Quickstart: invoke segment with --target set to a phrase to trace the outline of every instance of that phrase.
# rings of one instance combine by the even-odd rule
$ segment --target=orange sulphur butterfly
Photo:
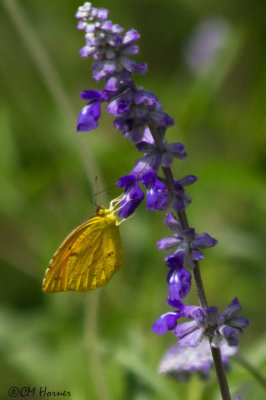
[[[63,242],[52,258],[45,274],[42,287],[44,292],[75,291],[83,291],[94,290],[106,284],[114,274],[123,264],[123,254],[119,228],[119,223],[115,214],[116,211],[114,206],[120,203],[121,198],[116,198],[110,204],[109,209],[105,209],[102,205],[98,207],[95,215],[72,231]]]

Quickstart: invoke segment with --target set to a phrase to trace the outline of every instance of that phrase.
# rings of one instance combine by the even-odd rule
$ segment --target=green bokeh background
[[[114,130],[112,117],[104,113],[96,132],[75,133],[76,118],[84,102],[78,97],[81,90],[101,87],[91,79],[91,60],[80,59],[78,51],[83,45],[83,32],[77,31],[74,13],[81,2],[70,0],[2,0],[0,4],[0,97],[0,220],[0,399],[8,399],[8,387],[36,387],[35,398],[45,398],[38,395],[40,386],[55,391],[70,391],[72,400],[148,400],[153,399],[212,400],[219,399],[215,377],[203,383],[195,377],[190,383],[177,383],[157,375],[157,366],[163,354],[176,340],[171,333],[162,337],[152,333],[150,327],[160,314],[169,311],[165,301],[167,296],[166,273],[162,254],[156,247],[156,241],[168,234],[162,213],[148,212],[141,206],[134,217],[120,226],[125,256],[125,264],[108,285],[95,292],[79,293],[44,294],[41,290],[42,278],[51,257],[63,238],[76,226],[94,213],[93,196],[93,178],[98,177],[97,191],[106,190],[97,196],[97,202],[106,205],[121,192],[114,186],[119,177],[129,172],[139,155],[132,144]],[[218,239],[219,245],[207,251],[207,258],[200,265],[209,303],[222,310],[236,295],[242,303],[244,315],[252,322],[241,340],[241,354],[265,376],[266,366],[265,321],[265,248],[266,84],[266,3],[262,0],[252,1],[142,0],[95,0],[94,7],[109,7],[111,20],[128,29],[133,27],[141,33],[139,61],[148,61],[149,69],[148,75],[135,78],[138,84],[156,93],[167,112],[176,119],[176,125],[168,131],[168,140],[185,142],[188,153],[188,160],[175,162],[174,171],[176,178],[191,173],[200,178],[188,191],[194,200],[188,209],[189,220],[199,233],[206,231]],[[184,53],[189,39],[200,22],[214,16],[226,20],[229,28],[226,43],[207,73],[195,75],[190,72],[184,60]],[[265,399],[263,388],[245,368],[234,361],[228,379],[234,397],[257,400]],[[194,293],[188,296],[189,303],[196,304]]]

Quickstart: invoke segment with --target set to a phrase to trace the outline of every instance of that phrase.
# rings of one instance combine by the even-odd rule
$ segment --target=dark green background
[[[41,284],[45,270],[55,250],[66,235],[77,225],[94,214],[93,195],[93,180],[98,175],[97,191],[106,190],[97,196],[97,202],[106,205],[121,192],[114,186],[119,177],[130,171],[139,155],[132,144],[114,130],[112,117],[104,113],[97,131],[86,133],[75,133],[76,118],[84,102],[78,97],[81,90],[102,88],[91,79],[91,60],[80,59],[78,51],[84,44],[83,33],[76,30],[75,10],[83,3],[67,0],[2,0],[0,7],[0,130],[0,214],[1,218],[0,243],[0,398],[6,400],[9,386],[34,387],[47,386],[48,390],[70,391],[72,400],[115,399],[143,400],[150,399],[210,400],[219,398],[215,378],[203,384],[196,377],[188,384],[179,384],[156,375],[157,365],[165,350],[176,341],[171,333],[162,337],[152,333],[150,327],[160,314],[169,310],[165,300],[167,296],[166,271],[163,260],[164,254],[157,249],[156,241],[169,234],[163,223],[164,213],[147,212],[142,204],[135,216],[121,226],[125,257],[125,265],[106,287],[90,293],[42,294]],[[241,353],[263,374],[266,368],[265,325],[265,215],[266,41],[266,6],[264,1],[134,0],[94,1],[94,6],[110,8],[110,20],[128,29],[135,27],[141,34],[139,61],[148,61],[149,71],[146,76],[136,77],[137,84],[155,92],[167,112],[176,119],[176,125],[168,132],[168,141],[183,141],[188,151],[188,160],[176,162],[173,167],[176,178],[192,173],[200,178],[188,191],[194,200],[188,209],[189,220],[199,233],[208,232],[220,241],[216,247],[206,251],[207,259],[200,264],[209,303],[222,309],[237,295],[243,307],[243,313],[252,323],[241,340]],[[184,60],[184,53],[189,39],[200,22],[213,17],[226,19],[229,27],[227,41],[208,73],[193,76]],[[266,394],[253,377],[234,361],[228,379],[234,396],[241,395],[244,399],[263,400]],[[186,301],[197,304],[193,292]]]

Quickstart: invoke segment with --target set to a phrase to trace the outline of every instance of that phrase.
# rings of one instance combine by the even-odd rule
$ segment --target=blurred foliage
[[[51,390],[71,392],[71,398],[76,400],[111,399],[145,400],[152,399],[213,400],[219,398],[215,378],[203,383],[195,378],[189,383],[176,383],[157,375],[157,365],[164,352],[176,339],[170,334],[160,337],[153,334],[149,329],[157,317],[168,310],[165,300],[167,296],[166,273],[162,253],[157,250],[155,242],[168,233],[160,213],[147,212],[143,205],[133,218],[121,226],[126,264],[105,288],[87,294],[67,293],[51,295],[41,293],[41,282],[50,258],[62,240],[74,227],[94,213],[93,188],[94,176],[99,176],[97,191],[108,191],[97,196],[97,201],[106,204],[119,193],[115,185],[118,178],[130,171],[138,155],[134,147],[114,131],[111,116],[104,115],[97,132],[75,133],[76,118],[83,104],[78,95],[84,89],[100,87],[91,79],[91,61],[80,59],[78,51],[83,45],[83,34],[76,30],[75,10],[81,3],[70,0],[2,0],[0,7],[1,56],[0,105],[0,213],[1,217],[0,242],[1,271],[0,292],[0,399],[6,399],[9,386],[46,386]],[[129,0],[95,0],[94,6],[110,8],[110,19],[128,29],[134,26],[141,35],[139,60],[149,62],[149,73],[145,76],[136,78],[138,84],[156,93],[169,114],[175,118],[176,124],[168,133],[168,139],[185,143],[189,155],[187,160],[175,163],[174,170],[177,178],[192,172],[200,179],[189,191],[194,199],[188,210],[189,220],[199,233],[206,231],[218,239],[219,245],[209,251],[201,267],[209,303],[222,309],[237,295],[243,306],[243,313],[252,323],[241,340],[241,354],[264,375],[266,370],[265,325],[265,261],[264,252],[265,234],[266,96],[266,5],[264,1],[239,1]],[[223,19],[229,27],[226,42],[209,70],[202,74],[193,73],[187,66],[185,54],[190,39],[200,23],[213,17]],[[239,364],[232,362],[232,371],[228,376],[233,395],[258,400],[265,398],[263,390],[253,377]],[[191,294],[188,301],[196,302],[195,295]]]

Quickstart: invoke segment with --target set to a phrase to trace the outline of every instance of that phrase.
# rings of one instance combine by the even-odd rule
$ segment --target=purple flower
[[[157,334],[163,335],[164,334],[169,330],[170,330],[174,329],[177,323],[177,321],[180,316],[181,315],[177,312],[171,312],[164,314],[158,318],[152,327],[152,331]]]
[[[183,267],[184,261],[184,250],[183,248],[179,248],[174,252],[169,254],[165,257],[165,261],[166,265],[170,268],[179,268]]]
[[[132,85],[132,78],[130,74],[126,71],[120,71],[122,72],[117,72],[108,78],[106,80],[105,90],[114,94],[118,94]]]
[[[146,132],[148,130],[147,125],[153,121],[153,116],[155,112],[162,114],[162,107],[153,93],[145,91],[141,88],[136,88],[133,84],[129,85],[130,89],[128,89],[116,98],[107,108],[109,112],[117,117],[115,121],[115,128],[122,131],[124,136],[129,137],[131,141],[138,143],[143,140],[145,143],[147,137]],[[178,148],[170,145],[168,153],[180,158],[184,158],[186,154],[184,150],[184,146],[180,144]],[[146,151],[144,150],[145,153],[155,150],[155,146],[146,146]],[[159,123],[157,124],[165,128],[165,122]],[[139,150],[142,151],[141,145],[139,145]],[[126,101],[126,107],[123,106]]]
[[[121,116],[126,115],[129,113],[132,101],[132,92],[128,89],[124,94],[118,97],[109,103],[107,107],[107,111],[111,114],[115,116]]]
[[[156,153],[149,153],[151,154],[146,154],[143,158],[138,160],[135,165],[134,169],[132,171],[133,174],[137,176],[139,180],[143,177],[147,175],[148,178],[150,176],[148,175],[155,176],[157,173],[157,171],[159,167],[160,159],[158,158]],[[148,180],[144,178],[144,179],[143,183],[147,181],[148,183]]]
[[[203,338],[200,344],[196,348],[184,347],[179,346],[178,344],[171,347],[165,354],[159,365],[158,373],[164,374],[177,380],[182,381],[189,379],[193,373],[197,373],[203,378],[208,377],[210,369],[213,365],[213,361],[209,342],[207,338]],[[225,341],[223,341],[220,348],[221,350],[222,360],[224,365],[228,370],[229,366],[229,358],[237,353],[237,347],[229,347]]]
[[[148,172],[142,177],[141,182],[146,186],[147,190],[147,209],[150,210],[157,210],[161,211],[166,209],[169,205],[170,201],[168,190],[165,184],[158,180],[154,174],[153,172]]]
[[[165,334],[168,330],[172,330],[176,327],[178,319],[182,317],[190,317],[195,310],[199,308],[195,306],[188,306],[184,305],[181,301],[175,299],[174,301],[169,300],[169,303],[173,302],[172,303],[173,307],[177,309],[173,312],[169,312],[164,314],[157,319],[151,328],[154,333],[162,335]]]
[[[168,144],[165,139],[163,140],[164,150],[163,152],[158,150],[156,145],[150,132],[149,128],[145,128],[143,139],[139,141],[136,145],[137,149],[146,155],[143,157],[147,157],[155,159],[157,163],[157,169],[159,165],[167,168],[171,165],[173,157],[183,159],[186,157],[186,153],[184,149],[184,145],[180,143],[176,143]]]
[[[199,248],[203,249],[214,246],[217,242],[217,240],[213,238],[208,234],[204,233],[200,235],[195,234],[194,229],[190,228],[184,231],[183,232],[179,221],[177,220],[172,212],[168,212],[164,223],[166,224],[173,234],[173,237],[164,238],[157,242],[157,247],[162,250],[178,247],[174,252],[169,254],[165,259],[166,265],[171,268],[175,266],[182,266],[183,262],[188,268],[192,268],[191,257],[193,261],[201,261],[204,257],[203,253],[199,249]]]
[[[204,309],[194,306],[184,306],[180,301],[176,303],[177,298],[172,300],[170,297],[169,302],[171,306],[177,304],[179,310],[177,312],[176,325],[174,328],[170,328],[178,339],[179,346],[184,347],[188,346],[193,347],[198,346],[204,336],[210,339],[213,347],[220,347],[222,340],[225,340],[229,346],[238,346],[238,340],[236,336],[242,333],[244,328],[248,326],[249,322],[246,318],[240,317],[236,317],[236,314],[240,312],[241,306],[237,298],[235,298],[227,308],[219,316],[216,307],[208,307]],[[190,318],[192,321],[187,322],[177,325],[177,322],[180,317]],[[160,318],[155,322],[160,326]],[[167,316],[169,314],[163,314]],[[157,332],[153,329],[156,334]]]
[[[194,321],[186,322],[179,325],[173,330],[173,332],[179,340],[178,344],[182,347],[190,346],[193,347],[197,346],[201,341],[205,332],[209,328],[210,318],[212,321],[215,315],[216,317],[217,311],[216,307],[209,307],[205,309],[197,308],[191,315],[191,317],[194,318]]]
[[[188,175],[181,179],[182,180],[176,180],[175,178],[174,193],[174,200],[172,206],[173,209],[178,212],[183,211],[186,207],[191,202],[191,198],[186,194],[184,190],[184,186],[187,186],[193,184],[197,179],[197,177],[193,175]]]
[[[190,292],[191,286],[191,275],[183,268],[175,269],[177,268],[172,268],[169,272],[167,278],[169,293],[169,298],[171,301],[176,300],[180,300],[185,297],[186,297],[189,292]]]
[[[85,4],[77,10],[76,17],[79,19],[78,28],[85,31],[85,46],[81,49],[80,53],[82,57],[92,56],[94,60],[93,69],[93,76],[96,81],[103,79],[105,80],[105,86],[104,91],[110,95],[109,97],[101,100],[110,102],[107,107],[108,112],[117,117],[115,121],[115,127],[122,131],[123,135],[128,137],[134,142],[139,142],[143,137],[145,128],[149,123],[163,128],[171,126],[175,123],[172,118],[162,111],[162,107],[157,98],[153,93],[137,87],[134,83],[131,76],[132,73],[145,74],[148,66],[144,63],[138,63],[128,58],[128,56],[136,55],[139,49],[135,42],[139,40],[140,36],[136,30],[132,29],[125,33],[121,27],[112,23],[108,18],[108,11],[104,9],[99,10],[91,6],[90,2]],[[96,111],[96,104],[93,108],[91,103],[82,112],[79,119],[78,130],[90,130],[97,127],[97,121],[100,115],[99,108],[99,103]],[[169,154],[181,158],[185,156],[184,150],[175,146],[170,146],[168,150],[168,156],[163,155],[162,160],[162,165],[169,165],[170,161]]]
[[[249,325],[248,319],[243,317],[239,317],[235,316],[240,312],[242,308],[240,303],[237,298],[234,298],[228,307],[219,315],[218,320],[218,330],[220,335],[224,336],[229,346],[235,346],[238,344],[238,340],[236,336],[243,333],[243,329]]]
[[[130,45],[134,42],[140,39],[140,35],[139,34],[135,29],[131,29],[130,31],[126,32],[126,33],[123,39],[123,44],[126,45]]]
[[[79,115],[77,129],[77,131],[89,131],[95,129],[98,125],[98,120],[101,115],[101,103],[104,98],[104,92],[102,91],[87,90],[82,92],[80,96],[86,100],[90,100],[88,104],[83,108]]]
[[[144,197],[144,194],[139,187],[136,178],[133,174],[129,174],[120,178],[116,185],[119,187],[125,187],[124,195],[120,205],[119,216],[123,218],[126,218],[130,216],[140,204]]]
[[[159,109],[155,109],[150,112],[151,123],[157,126],[165,128],[173,126],[175,123],[174,119],[172,118],[167,114],[163,112]]]

